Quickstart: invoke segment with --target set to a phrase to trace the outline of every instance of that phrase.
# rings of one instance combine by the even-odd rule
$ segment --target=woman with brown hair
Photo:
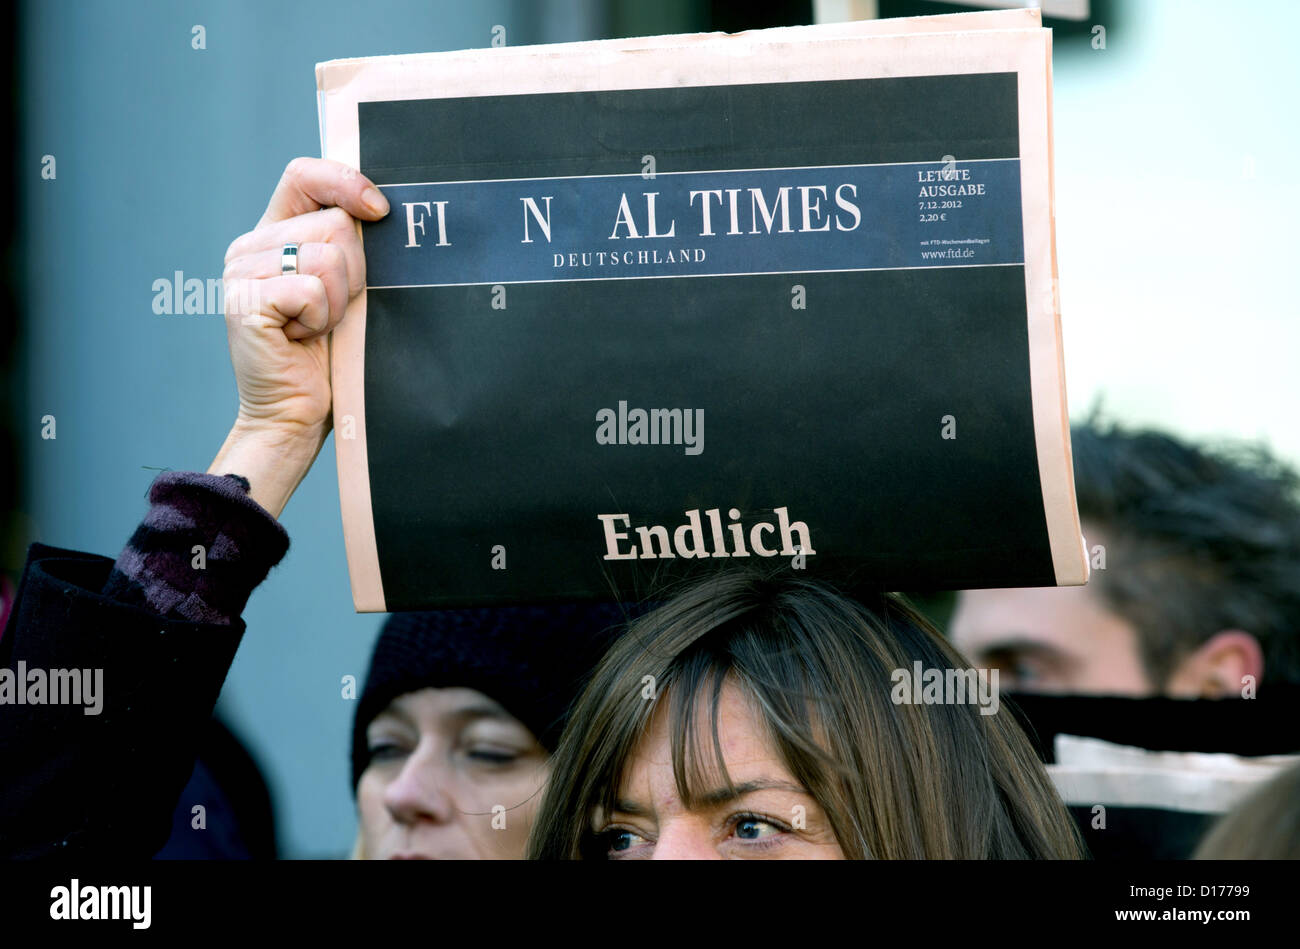
[[[1074,825],[1022,731],[1009,714],[990,714],[966,696],[929,705],[895,686],[919,662],[925,670],[962,670],[967,664],[921,616],[892,594],[855,602],[819,583],[786,577],[724,574],[695,585],[632,625],[600,663],[572,712],[552,759],[552,774],[529,842],[535,859],[803,858],[1078,858],[1085,855]]]

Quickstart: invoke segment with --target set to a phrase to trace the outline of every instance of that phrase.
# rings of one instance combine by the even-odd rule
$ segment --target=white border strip
[[[619,174],[556,176],[453,180],[430,182],[410,182],[379,184],[380,188],[448,185],[459,184],[487,184],[499,182],[535,182],[611,178],[644,178],[647,182],[659,177],[673,175],[718,174],[735,174],[772,171],[798,171],[851,168],[892,167],[910,165],[948,165],[947,161],[937,160],[917,161],[769,167],[762,168],[710,169],[705,168],[679,171],[657,171],[654,176],[647,178],[639,172]],[[1019,157],[1008,157],[977,159],[958,159],[954,157],[954,165],[996,162],[1020,161]]]
[[[545,280],[485,281],[462,283],[394,285],[367,285],[366,290],[412,289],[419,288],[511,285],[653,279],[668,279],[706,277],[726,277],[794,275],[832,273],[845,273],[997,267],[1024,266],[1024,260],[1011,262],[978,264],[963,264],[898,267],[864,268],[851,268],[820,270],[774,271],[696,274],[660,274],[625,276],[556,278]]]

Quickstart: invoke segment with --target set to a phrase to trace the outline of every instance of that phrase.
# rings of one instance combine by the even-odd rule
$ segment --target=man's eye
[[[1014,653],[1003,653],[992,657],[987,664],[990,669],[997,669],[1007,686],[1011,687],[1032,685],[1042,678],[1041,664],[1030,657]]]
[[[1031,685],[1042,679],[1042,671],[1038,663],[1025,657],[1012,656],[1006,663],[1007,673],[1016,683],[1023,685]]]
[[[761,840],[771,838],[785,832],[783,828],[769,821],[755,817],[741,817],[734,823],[734,832],[738,838],[746,840]]]

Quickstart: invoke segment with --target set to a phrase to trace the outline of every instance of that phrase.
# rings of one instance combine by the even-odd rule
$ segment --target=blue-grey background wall
[[[493,25],[504,25],[509,44],[590,39],[599,31],[600,4],[579,0],[541,5],[523,0],[263,3],[132,0],[125,2],[27,2],[24,11],[23,125],[20,149],[22,218],[26,391],[23,419],[55,416],[56,438],[40,439],[38,427],[22,426],[28,538],[115,556],[146,510],[145,494],[157,468],[206,471],[233,421],[237,404],[222,315],[156,315],[154,280],[220,278],[227,244],[256,223],[285,164],[297,155],[320,155],[313,66],[331,58],[490,46]],[[362,677],[381,616],[354,614],[345,563],[332,438],[281,518],[292,540],[288,556],[254,595],[245,613],[248,629],[218,708],[252,747],[276,799],[281,851],[288,856],[346,855],[356,832],[347,758],[353,704],[341,696],[342,675]],[[45,180],[37,172],[46,154],[54,157],[56,178]],[[193,49],[194,25],[204,26],[206,49]]]

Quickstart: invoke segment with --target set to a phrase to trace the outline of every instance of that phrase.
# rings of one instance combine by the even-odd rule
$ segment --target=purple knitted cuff
[[[228,625],[241,614],[252,591],[287,552],[289,538],[280,523],[248,496],[248,480],[236,475],[220,476],[189,472],[164,472],[155,479],[149,493],[150,509],[117,560],[102,593],[117,600],[145,606],[160,615],[202,623]]]

